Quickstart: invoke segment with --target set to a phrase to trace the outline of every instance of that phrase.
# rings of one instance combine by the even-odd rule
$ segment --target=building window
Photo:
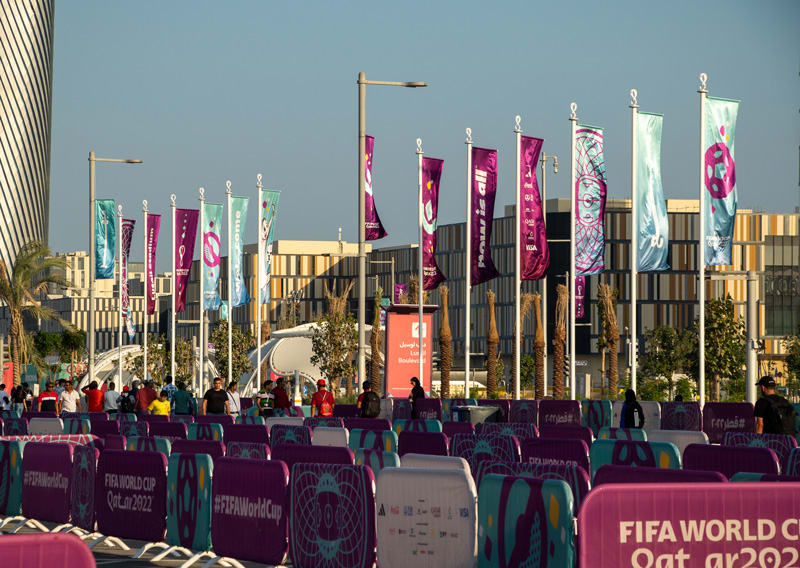
[[[765,270],[764,281],[765,319],[766,335],[781,336],[800,332],[800,261],[800,237],[794,236],[767,236],[765,250]]]

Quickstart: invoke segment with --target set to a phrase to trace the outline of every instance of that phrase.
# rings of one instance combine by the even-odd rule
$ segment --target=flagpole
[[[199,364],[198,389],[199,393],[204,391],[205,373],[205,347],[208,339],[204,337],[204,321],[205,317],[204,300],[205,248],[204,232],[205,228],[204,207],[205,202],[204,187],[198,189],[199,194],[200,208],[200,230],[199,234],[201,247],[200,248],[200,258],[198,274],[199,276],[199,347]]]
[[[123,325],[122,321],[123,317],[122,298],[122,266],[123,262],[122,255],[122,205],[117,205],[117,230],[118,252],[118,342],[118,382],[122,384],[122,343]]]
[[[699,225],[698,252],[697,256],[699,277],[698,283],[699,321],[699,393],[701,410],[704,406],[706,396],[705,389],[705,239],[705,191],[704,184],[705,166],[704,159],[705,137],[705,107],[707,92],[707,73],[701,73],[699,77],[701,83],[698,92],[700,96],[700,168],[699,191]]]
[[[575,145],[576,143],[577,105],[574,101],[570,106],[571,138],[571,182],[569,198],[570,206],[570,243],[571,247],[570,262],[570,280],[568,284],[570,295],[570,305],[569,309],[570,317],[569,342],[570,354],[569,369],[570,399],[576,400],[575,357],[576,293],[575,289],[576,271],[575,252],[576,240],[576,223],[575,219],[576,197]]]
[[[547,344],[548,336],[548,321],[547,317],[548,312],[547,295],[547,271],[541,281],[542,299],[542,322],[545,341],[544,354],[544,381],[543,396],[547,396],[548,378],[548,361],[547,352],[548,348]],[[546,231],[547,221],[546,215],[547,213],[546,200],[546,165],[548,157],[543,151],[541,164],[542,168],[542,195],[541,195],[543,219]],[[555,163],[557,166],[557,158]],[[555,171],[557,174],[557,167]]]
[[[261,233],[261,202],[262,176],[260,172],[257,176],[257,194],[256,198],[257,210],[257,226],[258,230],[257,253],[258,264],[256,267],[256,287],[257,339],[257,380],[256,393],[261,387],[262,378],[261,373],[261,356],[262,334],[261,330],[262,322],[261,281],[261,268],[265,260],[263,256],[266,254],[266,243],[262,246],[261,242],[262,238]]]
[[[520,175],[521,127],[521,118],[519,114],[515,118],[515,130],[514,128],[516,146],[515,177],[516,182],[515,189],[516,195],[515,218],[515,283],[514,288],[515,310],[515,330],[514,369],[513,373],[514,379],[514,400],[520,400],[520,371],[522,326],[520,301],[521,283],[521,255],[520,244],[521,224]]]
[[[465,258],[465,342],[464,346],[465,354],[465,399],[470,399],[470,355],[471,333],[471,207],[472,173],[472,145],[473,145],[471,128],[466,128],[467,163],[466,204]]]
[[[229,179],[226,183],[228,239],[227,264],[227,285],[228,309],[228,383],[232,382],[232,326],[233,312],[232,289],[232,268],[231,243],[232,239],[231,222],[231,201],[232,195],[231,186],[231,182]]]
[[[176,264],[175,249],[176,241],[176,194],[171,194],[172,225],[172,282],[171,307],[170,354],[170,363],[171,375],[174,381],[176,366],[175,358],[176,348],[175,344],[176,338],[176,312],[176,272],[177,269]]]
[[[631,388],[636,392],[637,386],[637,296],[638,274],[638,218],[637,195],[637,146],[638,94],[637,89],[630,89],[630,105],[632,114],[632,139],[631,186],[631,306],[630,320]]]
[[[143,354],[143,377],[146,377],[147,372],[148,354],[147,336],[148,318],[148,304],[149,298],[147,290],[147,286],[149,281],[149,274],[148,267],[149,263],[148,246],[148,239],[149,235],[148,226],[148,204],[147,200],[142,200],[144,224],[143,223],[144,243],[144,285],[143,326],[142,344]],[[119,387],[121,390],[122,386],[120,383]]]
[[[423,359],[425,351],[424,348],[425,335],[423,315],[423,290],[424,286],[423,261],[423,196],[422,167],[423,154],[422,147],[422,140],[418,137],[416,140],[417,148],[416,152],[418,160],[418,186],[419,190],[418,209],[418,234],[419,238],[418,259],[418,298],[419,352],[418,356],[419,366],[419,377],[420,383],[424,386],[424,368]]]

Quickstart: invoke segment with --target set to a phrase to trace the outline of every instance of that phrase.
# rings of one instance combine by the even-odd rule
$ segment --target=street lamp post
[[[358,293],[358,374],[357,389],[360,390],[360,385],[366,374],[365,349],[366,280],[365,223],[365,159],[366,113],[365,106],[366,86],[371,85],[396,86],[410,88],[427,87],[426,82],[411,82],[377,81],[367,80],[364,72],[360,72],[357,79],[358,91],[358,256],[359,260]]]
[[[548,305],[547,300],[548,296],[547,287],[547,273],[541,281],[542,297],[542,321],[545,340],[544,357],[544,389],[543,394],[547,396],[548,373],[547,354],[548,332]],[[546,228],[547,222],[546,172],[547,160],[552,161],[554,175],[558,173],[558,157],[555,155],[548,155],[543,152],[541,157],[542,179],[542,215]]]
[[[94,151],[89,151],[89,205],[90,211],[89,234],[89,279],[88,283],[89,293],[88,338],[88,350],[87,373],[90,382],[93,376],[94,370],[95,346],[95,293],[94,289],[95,279],[95,228],[96,220],[95,211],[96,189],[95,162],[141,164],[143,160],[135,159],[97,158]]]

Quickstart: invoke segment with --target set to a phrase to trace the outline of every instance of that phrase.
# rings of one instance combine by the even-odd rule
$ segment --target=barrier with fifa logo
[[[553,439],[531,438],[521,442],[520,446],[522,462],[546,465],[569,465],[582,467],[585,471],[589,472],[589,448],[583,440],[573,439]]]
[[[539,402],[538,413],[538,424],[539,428],[545,425],[564,425],[569,424],[581,426],[581,407],[579,401],[563,400],[543,400]]]
[[[57,444],[30,442],[25,446],[22,468],[22,512],[24,516],[35,520],[62,523],[69,522],[71,509],[71,492],[73,444]]]
[[[721,443],[726,432],[755,432],[754,405],[747,402],[736,403],[724,402],[708,402],[703,406],[702,417],[702,427],[711,443]]]

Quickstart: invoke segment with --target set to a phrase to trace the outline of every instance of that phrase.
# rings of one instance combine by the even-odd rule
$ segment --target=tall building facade
[[[20,249],[25,243],[36,240],[46,243],[48,237],[53,54],[54,0],[14,0],[0,3],[0,42],[2,49],[0,56],[0,219],[0,259],[11,265]]]

